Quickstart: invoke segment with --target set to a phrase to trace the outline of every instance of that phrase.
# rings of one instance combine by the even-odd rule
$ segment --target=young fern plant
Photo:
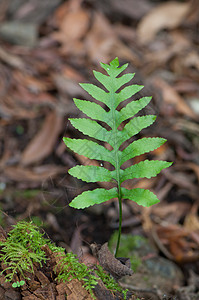
[[[115,182],[115,187],[108,189],[102,188],[98,188],[91,191],[86,191],[74,198],[69,205],[74,208],[81,209],[107,201],[113,198],[118,198],[119,204],[119,229],[118,238],[115,255],[116,257],[119,248],[121,232],[122,218],[122,199],[128,199],[134,201],[138,204],[144,206],[150,206],[159,202],[155,194],[149,190],[140,188],[127,189],[121,185],[125,180],[144,177],[149,178],[156,176],[161,170],[170,166],[171,162],[152,160],[145,160],[124,169],[121,168],[124,162],[142,154],[152,151],[156,149],[166,142],[165,138],[153,137],[154,138],[145,137],[134,141],[121,151],[120,148],[122,144],[138,133],[143,129],[154,123],[157,116],[153,115],[139,116],[131,118],[150,103],[151,97],[144,97],[138,100],[132,101],[119,110],[118,107],[122,102],[128,99],[141,90],[144,87],[140,85],[129,85],[117,92],[122,86],[128,83],[134,77],[135,73],[128,73],[119,77],[117,76],[126,69],[128,65],[119,66],[118,58],[116,58],[108,64],[101,63],[101,67],[107,72],[108,76],[94,70],[94,77],[104,86],[106,90],[92,84],[84,83],[79,85],[94,98],[102,103],[102,106],[94,102],[77,99],[74,99],[76,106],[90,118],[69,118],[71,124],[85,135],[95,139],[96,141],[84,139],[76,139],[64,137],[63,139],[67,147],[73,151],[90,159],[109,162],[115,169],[111,171],[101,166],[82,166],[78,165],[68,170],[70,175],[87,182]],[[97,141],[106,142],[112,147],[110,151]],[[109,131],[104,127],[98,121],[104,122],[108,125]],[[107,111],[102,107],[107,106]]]

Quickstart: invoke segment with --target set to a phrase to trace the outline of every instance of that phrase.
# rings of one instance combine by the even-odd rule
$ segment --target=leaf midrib
[[[113,126],[112,130],[114,139],[113,146],[114,158],[115,162],[115,166],[116,178],[118,189],[119,191],[120,189],[120,167],[118,151],[118,139],[117,135],[118,131],[116,125],[116,112],[115,103],[116,99],[114,90],[112,89],[110,90],[111,106],[111,112],[112,116]],[[111,86],[114,86],[113,81],[115,78],[111,76],[110,75],[111,79]]]

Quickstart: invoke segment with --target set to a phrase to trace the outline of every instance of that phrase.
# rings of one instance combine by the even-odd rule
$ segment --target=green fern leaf
[[[102,146],[92,141],[83,139],[79,139],[63,138],[64,141],[71,150],[79,154],[87,157],[91,159],[105,160],[109,162],[114,165],[115,162],[111,152]]]
[[[137,117],[136,117],[129,121],[129,123],[127,123],[123,130],[118,132],[118,142],[120,146],[124,141],[125,141],[138,133],[143,129],[149,126],[155,122],[156,116],[152,115],[147,115],[149,116]]]
[[[145,178],[143,177],[149,178],[154,177],[159,173],[160,173],[162,169],[169,167],[171,164],[170,162],[162,161],[156,161],[150,160],[152,161],[146,160],[144,161],[142,161],[136,164],[131,166],[132,167],[127,168],[120,173],[121,175],[121,182],[122,182],[128,179],[139,178]]]
[[[94,182],[98,181],[101,182],[109,182],[113,181],[113,176],[112,172],[104,168],[95,166],[75,166],[69,170],[69,174],[82,180],[88,182]]]
[[[74,208],[78,209],[82,209],[93,205],[102,203],[107,201],[118,196],[118,193],[116,188],[113,188],[108,190],[100,188],[97,188],[97,189],[90,191],[86,191],[74,198],[72,202],[73,202],[71,206]]]
[[[109,94],[102,89],[92,84],[87,83],[83,83],[79,85],[94,98],[99,101],[103,102],[105,104],[109,107]]]
[[[70,206],[76,208],[84,208],[92,205],[101,203],[113,198],[118,198],[120,206],[120,222],[121,220],[121,202],[122,198],[132,200],[143,206],[151,206],[159,201],[151,191],[142,189],[138,189],[127,190],[121,186],[122,182],[128,179],[139,178],[150,178],[156,176],[163,169],[169,167],[172,163],[164,161],[152,161],[146,160],[125,169],[120,169],[124,162],[142,154],[152,151],[156,149],[166,142],[165,139],[156,137],[152,138],[142,138],[132,142],[121,151],[120,146],[143,129],[151,125],[157,117],[153,115],[139,116],[134,116],[150,103],[151,97],[144,97],[138,100],[132,101],[125,105],[125,101],[141,90],[143,86],[134,84],[122,87],[131,81],[135,74],[130,73],[117,77],[127,68],[128,63],[120,67],[118,58],[116,58],[108,64],[101,63],[101,67],[107,72],[108,76],[94,70],[94,77],[103,85],[106,90],[102,88],[89,83],[80,84],[82,88],[97,100],[97,103],[78,99],[74,99],[77,108],[85,114],[89,118],[73,118],[69,119],[73,126],[87,136],[95,140],[66,138],[62,138],[69,149],[88,158],[111,163],[115,170],[111,171],[103,167],[89,166],[75,166],[68,171],[73,176],[87,182],[114,182],[116,186],[111,189],[98,189],[84,192],[71,201]],[[111,150],[106,149],[102,143],[107,142],[112,148]],[[121,127],[124,129],[119,129],[124,120],[126,124]],[[122,109],[117,108],[122,103]],[[104,126],[105,123],[110,127]]]
[[[87,135],[93,138],[96,138],[96,132],[97,134],[97,139],[106,142],[110,143],[109,142],[111,139],[111,132],[108,131],[95,121],[90,119],[83,118],[79,119],[78,118],[74,119],[69,119],[72,125],[77,129],[86,135]]]
[[[137,188],[129,190],[125,188],[121,188],[123,197],[124,199],[128,199],[133,201],[140,205],[145,207],[149,207],[150,206],[158,203],[159,201],[157,197],[154,193],[149,190],[145,189]]]
[[[151,101],[151,97],[144,97],[138,100],[133,101],[128,104],[123,108],[121,110],[119,115],[120,119],[119,118],[118,122],[121,122],[133,116],[145,107]],[[128,97],[126,98],[125,96],[125,98],[121,100],[123,101],[127,99],[128,99]],[[119,96],[120,92],[118,95]],[[131,97],[130,95],[129,97]]]
[[[80,110],[84,113],[89,117],[93,119],[96,119],[100,121],[103,121],[108,118],[108,113],[99,105],[93,102],[77,99],[73,99],[76,105],[79,109]]]
[[[158,148],[166,142],[166,139],[160,138],[156,137],[158,138],[143,138],[135,141],[128,146],[121,152],[119,152],[120,160],[120,166],[126,161],[130,159],[143,154],[154,150]]]

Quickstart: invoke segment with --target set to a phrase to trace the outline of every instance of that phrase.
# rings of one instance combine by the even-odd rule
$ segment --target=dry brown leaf
[[[79,258],[79,262],[84,264],[89,267],[92,267],[98,264],[99,264],[97,258],[96,258],[92,255],[89,253],[85,253]]]
[[[198,91],[198,83],[192,79],[187,77],[185,78],[181,78],[175,82],[175,83],[174,87],[177,92],[182,93],[194,93]]]
[[[80,161],[82,165],[89,166],[100,166],[99,162],[98,161],[93,159],[93,160],[86,157],[82,155],[80,155],[77,153],[74,154],[78,161]]]
[[[19,71],[20,70],[15,70],[12,74],[16,85],[20,85],[24,86],[31,91],[36,94],[46,91],[52,86],[52,83],[43,79],[43,80],[40,79],[27,74],[27,73]]]
[[[185,57],[184,58],[184,63],[185,67],[192,68],[194,68],[199,71],[199,56],[198,52],[193,50],[194,51],[190,51],[190,53]]]
[[[19,182],[22,181],[33,181],[33,182],[37,181],[39,182],[48,178],[51,177],[51,178],[59,174],[66,172],[66,168],[65,167],[61,167],[54,165],[43,165],[45,166],[36,167],[32,169],[26,169],[22,167],[18,166],[14,167],[12,166],[4,167],[4,172],[5,176],[12,180]]]
[[[168,182],[157,192],[156,193],[156,194],[159,200],[161,201],[165,199],[167,199],[169,193],[173,186],[173,183],[169,182]]]
[[[187,231],[184,227],[177,225],[170,225],[164,226],[160,225],[155,228],[154,226],[155,237],[153,234],[154,240],[161,250],[165,249],[166,251],[167,252],[163,251],[166,256],[172,256],[174,260],[180,263],[191,262],[197,261],[199,257],[198,245],[192,237],[189,231]]]
[[[94,62],[98,62],[100,61],[107,62],[112,59],[116,56],[127,59],[133,62],[136,66],[140,64],[138,56],[131,51],[129,47],[128,47],[120,41],[115,32],[113,27],[105,17],[100,13],[95,13],[93,18],[93,22],[92,26],[90,30],[86,36],[85,43],[85,48],[90,58]]]
[[[168,2],[158,5],[151,10],[148,14],[143,17],[138,25],[137,30],[137,34],[139,39],[141,43],[146,43],[152,41],[160,30],[167,28],[168,29],[172,29],[178,27],[185,18],[188,13],[190,9],[190,3],[181,3],[174,1],[170,1],[172,2]]]
[[[64,66],[60,73],[54,72],[54,74],[52,76],[54,83],[58,90],[59,91],[65,95],[69,95],[70,97],[74,97],[75,95],[82,96],[87,96],[87,93],[80,87],[79,82],[83,82],[87,80],[74,69],[68,66],[65,67]]]
[[[132,183],[132,180],[126,180],[123,184],[124,187],[128,189],[137,188],[152,189],[154,187],[156,180],[156,178],[152,178],[148,179],[144,178],[139,180],[135,183]]]
[[[141,210],[142,225],[145,232],[150,233],[153,227],[153,222],[150,215],[151,215],[151,207],[142,207]]]
[[[6,97],[2,97],[0,103],[0,110],[2,115],[10,118],[13,117],[17,119],[28,119],[35,118],[37,115],[36,111],[32,110],[30,110],[30,107],[28,107],[24,106],[20,100],[22,100],[17,97],[17,92],[15,92],[14,96],[11,92],[4,96]]]
[[[133,275],[133,271],[131,268],[131,264],[129,259],[127,258],[116,258],[110,251],[108,247],[108,243],[106,243],[102,245],[92,244],[90,246],[94,256],[97,257],[98,260],[100,264],[103,268],[105,270],[109,273],[117,280],[123,277],[124,276],[129,275],[129,276]]]
[[[77,11],[72,11],[67,14],[60,25],[60,30],[61,32],[64,36],[65,42],[67,43],[70,41],[76,40],[80,40],[85,34],[88,28],[89,22],[89,16],[88,12],[82,9],[78,9]]]
[[[29,104],[32,105],[35,109],[36,104],[41,104],[45,105],[49,107],[54,107],[57,103],[57,99],[50,93],[46,92],[42,92],[38,94],[38,95],[29,91],[25,88],[23,86],[19,85],[17,91],[16,89],[15,95],[19,103],[20,101],[23,106],[24,103],[26,107],[27,105],[27,111],[30,112],[30,108]],[[37,113],[36,115],[38,116],[38,110]],[[37,107],[38,109],[38,106]]]
[[[90,15],[89,11],[81,7],[81,0],[75,0],[67,2],[67,5],[63,4],[58,10],[55,16],[56,22],[59,28],[59,30],[52,34],[53,38],[57,40],[62,43],[64,52],[76,52],[81,49],[83,45],[82,43],[82,39],[85,35],[89,27],[90,21]]]
[[[64,118],[55,111],[52,111],[47,115],[42,127],[38,133],[36,135],[30,142],[25,149],[22,154],[21,160],[20,162],[24,165],[28,165],[38,161],[48,156],[52,151],[58,136],[62,128],[63,119]]]
[[[163,80],[159,78],[155,78],[154,81],[153,80],[155,86],[159,88],[162,92],[163,98],[165,102],[173,105],[179,113],[183,114],[192,118],[196,120],[198,119],[198,117],[186,103],[182,97],[167,83]]]
[[[60,5],[59,5],[54,14],[53,20],[56,24],[59,27],[61,23],[62,23],[66,16],[70,11],[76,11],[80,8],[83,1],[81,0],[68,0],[70,1],[66,1]]]
[[[197,194],[198,192],[198,188],[194,183],[193,185],[191,177],[186,174],[182,172],[172,172],[169,170],[165,170],[167,171],[163,171],[164,174],[166,178],[174,184],[180,187],[185,189],[191,193],[193,197],[193,194]]]
[[[12,67],[23,70],[25,69],[25,65],[22,59],[19,57],[10,53],[6,50],[5,50],[2,48],[0,48],[0,59],[4,62]]]
[[[198,209],[198,205],[193,205],[193,206],[190,212],[186,215],[184,223],[184,228],[190,232],[199,232],[199,222],[198,211],[197,213]]]
[[[153,206],[151,210],[153,215],[154,216],[160,220],[163,220],[163,222],[166,222],[174,224],[178,223],[186,214],[189,210],[191,206],[191,204],[186,202],[177,202],[169,203],[165,201],[158,203],[157,205]]]
[[[182,75],[185,77],[194,78],[192,79],[198,80],[199,78],[199,56],[198,51],[192,50],[193,46],[191,44],[189,49],[182,49],[173,61],[173,71],[178,74]]]
[[[155,48],[152,52],[150,51],[145,55],[146,63],[145,69],[147,70],[148,66],[146,65],[149,64],[150,68],[150,72],[157,69],[158,66],[165,66],[166,63],[172,58],[179,55],[180,52],[183,57],[184,57],[187,52],[192,46],[190,41],[188,37],[183,34],[182,32],[177,29],[171,32],[169,36],[169,43],[168,41],[164,41],[162,45],[158,40],[154,48]],[[159,43],[159,47],[158,46]]]

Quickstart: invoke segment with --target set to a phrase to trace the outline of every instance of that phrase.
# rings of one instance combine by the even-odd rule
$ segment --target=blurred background
[[[147,179],[126,183],[130,186],[148,188],[156,193],[161,203],[150,208],[142,208],[128,201],[123,202],[123,232],[131,236],[141,235],[152,241],[156,249],[152,251],[159,258],[175,263],[175,269],[168,274],[163,285],[157,283],[164,266],[157,268],[156,286],[168,294],[173,293],[181,299],[185,292],[180,289],[181,285],[194,288],[186,294],[198,296],[199,224],[198,212],[199,196],[199,17],[199,1],[127,0],[68,0],[0,0],[0,210],[0,224],[5,227],[23,219],[31,220],[45,229],[52,240],[60,245],[77,252],[80,245],[87,253],[88,249],[87,243],[105,243],[118,227],[118,204],[113,200],[105,204],[82,211],[71,209],[68,205],[74,196],[94,186],[93,184],[86,184],[68,175],[67,170],[77,164],[89,164],[88,159],[70,152],[65,146],[62,140],[62,136],[82,137],[69,123],[68,118],[82,115],[73,103],[72,97],[92,100],[79,86],[79,82],[95,82],[92,72],[93,69],[101,71],[99,62],[108,63],[117,56],[121,64],[129,62],[128,71],[136,73],[133,83],[144,84],[145,88],[136,96],[154,96],[146,112],[157,114],[157,120],[154,125],[140,133],[139,137],[148,136],[158,136],[166,138],[168,142],[160,148],[141,158],[163,159],[174,162],[173,166],[160,174],[157,178]],[[144,261],[149,253],[143,253],[141,259]]]

